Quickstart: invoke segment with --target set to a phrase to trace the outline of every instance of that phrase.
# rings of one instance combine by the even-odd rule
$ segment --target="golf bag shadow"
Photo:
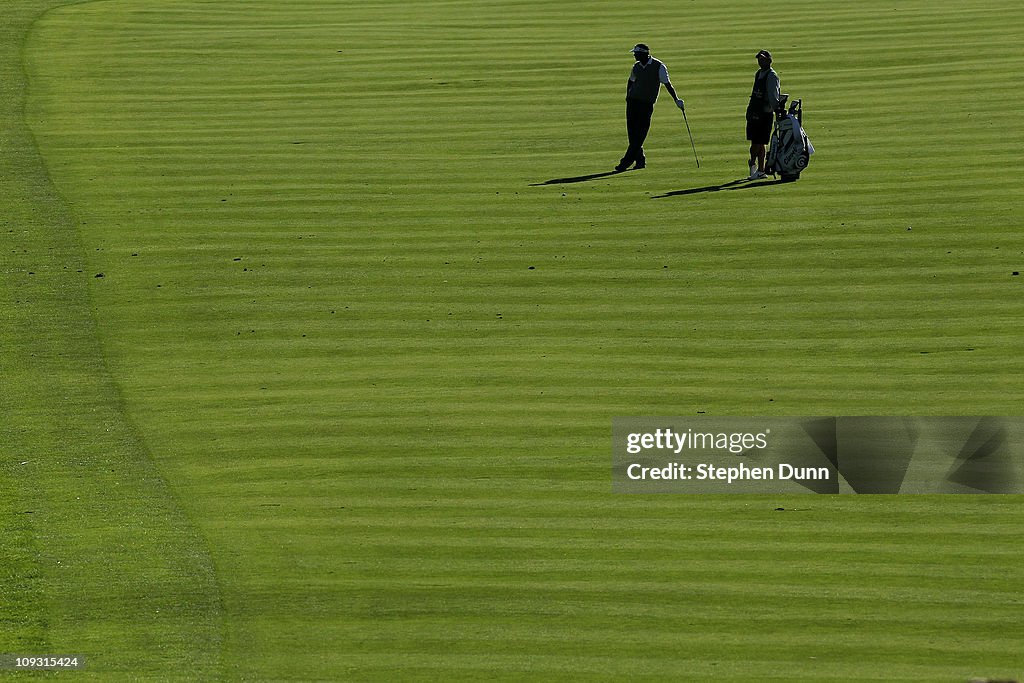
[[[787,111],[786,104],[789,95],[783,94],[778,108],[769,150],[766,160],[766,173],[780,176],[783,181],[796,181],[807,166],[814,149],[802,126],[802,100],[794,100]]]

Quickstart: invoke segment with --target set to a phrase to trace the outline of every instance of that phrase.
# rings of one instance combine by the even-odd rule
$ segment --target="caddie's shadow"
[[[757,188],[788,182],[781,179],[776,179],[759,182],[753,182],[746,178],[744,178],[721,184],[668,192],[664,194],[651,196],[651,199],[665,198],[728,190],[728,191]]]
[[[549,185],[567,184],[584,182],[621,174],[617,171],[609,171],[598,173],[573,177],[559,178],[552,179],[539,183],[534,183],[529,186],[533,187]]]

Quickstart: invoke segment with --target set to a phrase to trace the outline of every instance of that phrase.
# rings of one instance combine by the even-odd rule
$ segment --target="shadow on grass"
[[[716,192],[725,190],[729,191],[758,188],[789,182],[788,180],[777,179],[767,180],[759,182],[753,182],[745,178],[721,184],[668,192],[664,194],[652,196],[652,199],[664,198],[697,194],[712,192]]]
[[[530,185],[531,187],[550,185],[567,184],[584,182],[620,174],[620,171],[609,171],[573,177],[559,178],[552,179],[539,183],[534,183]]]

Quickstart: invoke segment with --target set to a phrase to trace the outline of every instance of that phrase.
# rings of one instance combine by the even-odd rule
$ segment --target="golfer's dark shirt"
[[[631,79],[632,84],[627,95],[627,99],[635,99],[652,104],[656,102],[662,82],[661,75],[663,64],[659,60],[652,58],[646,65],[636,62],[632,68]]]

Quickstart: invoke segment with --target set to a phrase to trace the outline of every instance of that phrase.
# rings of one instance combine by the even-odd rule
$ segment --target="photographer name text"
[[[835,478],[833,471],[826,467],[800,467],[785,463],[781,463],[773,467],[751,467],[744,463],[734,466],[725,467],[707,463],[692,464],[670,463],[660,467],[649,467],[636,462],[625,467],[627,476],[630,480],[720,481],[729,484],[735,481],[764,481],[768,480],[817,481],[827,481]]]

